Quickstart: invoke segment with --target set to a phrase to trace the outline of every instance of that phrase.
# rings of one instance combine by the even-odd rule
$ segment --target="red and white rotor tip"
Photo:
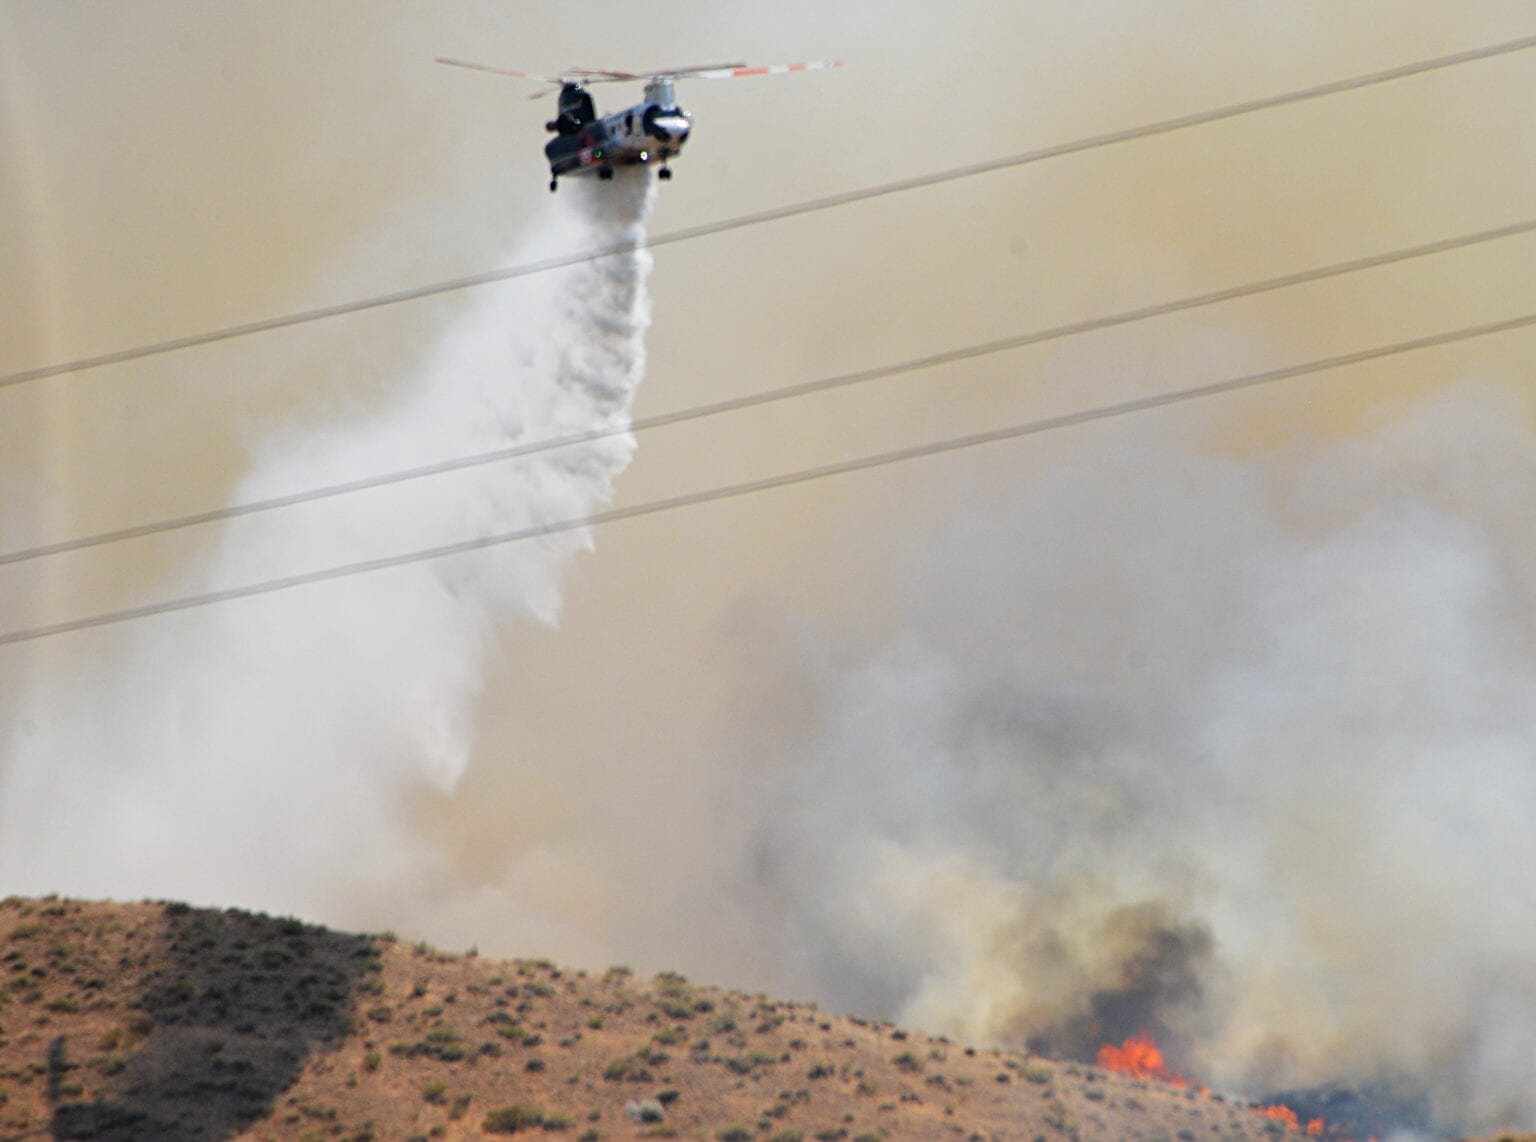
[[[600,69],[574,68],[559,76],[548,76],[447,57],[436,57],[436,62],[507,76],[556,84],[567,82],[591,83],[690,78],[713,79],[742,78],[844,67],[842,59],[797,62],[753,67],[742,63],[718,64],[637,72]]]
[[[758,66],[741,65],[730,67],[688,69],[670,73],[678,78],[695,78],[712,79],[741,78],[844,67],[844,61],[840,59],[829,60],[808,61]]]

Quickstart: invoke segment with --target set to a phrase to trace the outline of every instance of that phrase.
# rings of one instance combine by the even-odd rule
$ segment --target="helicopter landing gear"
[[[657,172],[659,180],[668,181],[672,179],[672,173],[668,167],[663,166]]]
[[[552,178],[549,183],[549,191],[552,193],[556,192],[558,188],[558,178]]]
[[[598,173],[600,180],[607,181],[614,179],[614,171],[612,167],[604,166],[599,169]]]

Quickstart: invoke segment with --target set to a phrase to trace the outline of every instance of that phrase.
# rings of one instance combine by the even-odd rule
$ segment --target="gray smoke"
[[[6,890],[185,895],[511,954],[673,969],[991,1040],[1082,1051],[1142,1022],[1193,1075],[1254,1090],[1383,1072],[1418,1079],[1460,1121],[1534,1126],[1529,858],[1533,557],[1529,372],[1514,338],[1457,351],[1527,402],[1462,393],[1385,426],[1360,421],[1446,384],[1444,355],[1423,354],[1237,402],[1209,439],[1168,441],[1166,416],[974,454],[975,478],[926,488],[951,461],[617,527],[550,631],[572,548],[555,544],[327,587],[0,654],[0,870]],[[484,235],[543,201],[539,124],[514,89],[433,74],[435,50],[519,66],[846,55],[852,65],[825,84],[720,84],[688,96],[702,131],[666,202],[680,226],[1326,81],[1529,32],[1529,4],[902,5],[884,19],[797,0],[762,13],[694,2],[644,27],[480,1],[313,17],[307,8],[11,5],[0,44],[0,145],[18,176],[0,185],[5,350],[16,367],[154,340],[569,248],[594,234],[541,234],[535,250],[486,253]],[[1526,59],[1511,57],[1373,90],[668,251],[658,412],[1524,218],[1534,188]],[[0,527],[9,547],[209,506],[249,443],[282,417],[299,427],[264,443],[239,495],[372,469],[341,441],[369,441],[383,466],[511,439],[525,412],[557,420],[543,279],[495,288],[452,339],[505,387],[446,384],[448,349],[410,365],[401,355],[438,302],[7,394],[0,422]],[[647,454],[673,464],[628,474],[636,499],[788,469],[1117,397],[1129,376],[1173,386],[1503,315],[1529,292],[1529,251],[1510,245],[1051,349],[1028,359],[868,387],[862,403],[798,404],[657,434]],[[578,485],[599,503],[615,453],[592,471],[564,472],[554,458],[500,473],[508,499],[456,478],[418,492],[305,513],[301,551],[251,520],[211,545],[130,546],[0,576],[4,629],[91,609],[103,593],[204,586],[402,548]],[[847,131],[871,111],[929,143],[892,148],[887,130]],[[607,405],[571,398],[581,428]],[[300,365],[324,337],[337,363]]]
[[[1536,452],[1519,403],[1494,389],[1457,391],[1359,439],[1238,462],[1129,424],[1099,438],[1090,457],[1015,471],[994,488],[935,494],[929,522],[895,544],[900,624],[850,657],[847,631],[800,636],[781,664],[810,740],[777,742],[766,714],[755,764],[777,765],[771,808],[758,819],[748,871],[784,914],[782,951],[814,985],[859,1005],[971,1040],[1040,1045],[1091,1058],[1096,1045],[1145,1030],[1158,1034],[1175,1064],[1211,1081],[1253,1091],[1338,1079],[1410,1078],[1428,1092],[1437,1118],[1466,1126],[1536,1122],[1536,971],[1529,965],[1536,887],[1528,872],[1536,789]]]

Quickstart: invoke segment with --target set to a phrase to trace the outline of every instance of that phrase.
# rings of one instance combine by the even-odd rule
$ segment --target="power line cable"
[[[1,388],[262,333],[558,269],[644,249],[655,248],[908,191],[1186,129],[1288,105],[1339,94],[1536,47],[1536,34],[1382,70],[1015,154],[676,230],[649,239],[616,243],[587,252],[564,255],[349,302],[340,303],[161,342],[1,375]]]
[[[747,395],[640,418],[626,424],[596,428],[273,497],[0,554],[0,566],[171,532],[460,470],[523,457],[550,450],[607,439],[847,387],[1167,315],[1535,232],[1535,218],[1486,230],[1358,258],[1129,310]]]
[[[1211,383],[909,447],[851,460],[522,528],[440,546],[199,594],[1,634],[0,646],[14,644],[247,598],[477,551],[521,541],[647,516],[990,444],[1124,416],[1407,353],[1536,326],[1535,312],[1528,314]]]

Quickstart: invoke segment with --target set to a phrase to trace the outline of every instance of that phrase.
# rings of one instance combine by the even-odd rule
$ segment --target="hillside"
[[[172,904],[104,904],[11,898],[0,904],[0,1141],[46,1137],[169,1140],[478,1138],[516,1132],[589,1140],[652,1137],[741,1140],[1026,1139],[1230,1140],[1298,1136],[1283,1120],[1222,1098],[1083,1065],[984,1050],[798,1004],[692,984],[673,974],[644,979],[619,966],[600,974],[567,971],[546,961],[497,962],[405,944],[389,936],[346,935],[282,918]]]

